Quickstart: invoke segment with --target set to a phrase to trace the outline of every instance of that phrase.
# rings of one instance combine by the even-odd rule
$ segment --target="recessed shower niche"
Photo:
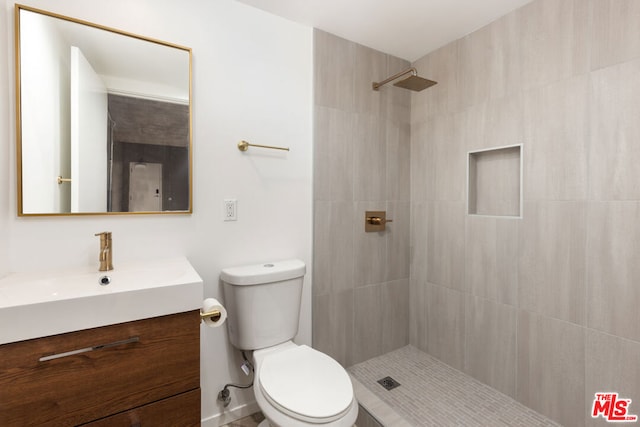
[[[522,172],[523,168],[522,155],[522,144],[508,146],[498,147],[468,152],[467,167],[467,214],[472,215],[477,215],[522,218]]]

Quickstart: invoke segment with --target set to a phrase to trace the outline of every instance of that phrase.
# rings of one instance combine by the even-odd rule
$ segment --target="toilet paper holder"
[[[202,322],[206,319],[210,319],[214,322],[215,322],[219,321],[222,315],[220,310],[213,310],[208,312],[204,312],[200,311],[200,317]]]

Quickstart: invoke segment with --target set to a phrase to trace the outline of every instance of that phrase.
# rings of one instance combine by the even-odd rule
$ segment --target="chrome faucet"
[[[100,247],[99,258],[100,264],[99,271],[106,271],[113,270],[112,259],[112,232],[101,232],[94,235],[96,236],[100,236]]]

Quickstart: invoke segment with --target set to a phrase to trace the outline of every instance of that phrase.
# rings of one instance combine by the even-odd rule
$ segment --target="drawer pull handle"
[[[98,350],[104,349],[121,345],[139,342],[139,338],[138,336],[127,339],[113,342],[94,346],[51,355],[47,356],[40,357],[38,361],[43,362],[70,356],[93,351]]]

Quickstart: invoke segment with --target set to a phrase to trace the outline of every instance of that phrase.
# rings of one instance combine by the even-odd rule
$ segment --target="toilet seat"
[[[259,385],[262,392],[268,402],[281,412],[293,418],[313,424],[327,423],[340,419],[351,409],[353,402],[353,388],[349,377],[343,367],[330,357],[305,345],[288,348],[265,355],[259,370]]]

